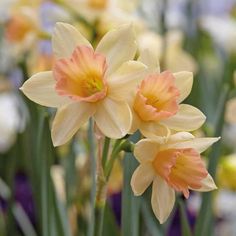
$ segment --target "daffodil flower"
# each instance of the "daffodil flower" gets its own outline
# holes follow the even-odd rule
[[[140,62],[132,61],[136,52],[136,46],[134,33],[131,25],[126,25],[111,31],[106,34],[94,50],[90,43],[71,25],[64,23],[57,23],[52,38],[52,44],[54,53],[56,60],[52,71],[37,73],[24,83],[21,89],[28,98],[37,103],[45,106],[57,108],[57,112],[52,125],[52,138],[54,146],[62,145],[67,142],[90,117],[93,117],[98,127],[105,136],[112,138],[120,138],[126,135],[132,123],[132,115],[128,104],[123,97],[123,90],[130,90],[137,79],[140,78],[146,69],[146,66]]]
[[[127,98],[129,101],[133,114],[133,122],[130,134],[139,129],[144,136],[148,137],[152,137],[157,135],[162,136],[167,136],[170,134],[169,130],[182,131],[192,131],[197,129],[205,122],[205,116],[200,110],[190,105],[184,104],[180,104],[189,94],[191,92],[193,81],[193,74],[190,72],[184,71],[176,73],[172,73],[169,71],[165,71],[160,74],[160,69],[156,59],[146,50],[141,55],[139,60],[148,66],[150,72],[133,91],[133,93],[130,93]]]
[[[211,145],[216,142],[219,138],[195,138],[192,134],[185,132],[180,132],[170,136],[167,141],[164,137],[160,137],[157,139],[143,139],[136,144],[134,150],[134,155],[140,164],[135,171],[131,180],[131,186],[135,195],[138,196],[142,194],[152,182],[152,193],[151,202],[154,213],[160,222],[161,223],[165,222],[173,208],[175,200],[175,191],[182,192],[187,199],[189,196],[189,189],[202,192],[217,189],[214,181],[207,171],[201,158],[200,153],[206,150]]]

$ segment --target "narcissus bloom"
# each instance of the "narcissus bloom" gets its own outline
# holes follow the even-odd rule
[[[195,138],[192,134],[185,132],[180,132],[170,136],[167,140],[165,138],[151,139],[143,139],[136,144],[134,150],[134,155],[140,164],[133,174],[131,181],[131,186],[135,195],[140,196],[153,181],[152,190],[152,195],[151,202],[154,213],[160,222],[163,223],[168,217],[173,208],[175,200],[175,191],[182,192],[187,199],[189,196],[189,189],[200,191],[210,191],[216,189],[216,186],[212,178],[208,173],[201,158],[200,153],[206,150],[206,149],[220,138]]]
[[[161,73],[157,63],[157,59],[153,57],[151,53],[145,50],[141,55],[139,60],[148,66],[151,73],[145,77],[134,91],[127,96],[133,113],[133,123],[130,134],[139,129],[144,136],[151,137],[154,135],[161,135],[159,136],[167,135],[168,131],[165,127],[167,127],[172,130],[179,131],[192,131],[197,129],[205,122],[205,116],[200,110],[190,105],[184,104],[180,104],[189,94],[192,88],[193,80],[193,74],[190,72],[184,71],[176,73],[172,73],[169,71],[165,71]]]
[[[132,88],[134,81],[141,77],[146,70],[146,66],[140,62],[132,61],[136,52],[136,44],[133,30],[131,25],[126,25],[107,33],[102,39],[95,50],[87,40],[73,26],[63,23],[57,23],[52,38],[52,45],[56,60],[52,71],[37,73],[24,83],[21,89],[28,98],[35,102],[45,106],[54,107],[58,109],[52,125],[52,139],[55,146],[61,145],[67,142],[90,117],[93,117],[98,127],[104,135],[113,138],[120,138],[127,134],[132,122],[132,115],[129,106],[122,96],[124,90],[126,91]]]

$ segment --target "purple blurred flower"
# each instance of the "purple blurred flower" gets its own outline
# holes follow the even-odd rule
[[[169,227],[167,236],[182,236],[181,227],[181,217],[179,208],[175,211],[173,219]],[[187,214],[188,221],[191,228],[192,229],[193,229],[196,218],[196,215],[191,212],[187,209],[186,216]]]
[[[109,201],[112,209],[114,213],[115,218],[118,225],[121,225],[121,192],[117,192],[119,193],[115,193],[110,196]]]
[[[15,177],[14,186],[14,197],[15,201],[19,203],[22,207],[32,223],[33,224],[35,225],[36,221],[35,214],[35,206],[33,200],[32,188],[31,186],[28,178],[27,175],[22,172],[18,172]]]

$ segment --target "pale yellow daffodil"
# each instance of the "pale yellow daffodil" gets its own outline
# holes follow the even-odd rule
[[[56,58],[54,66],[52,71],[37,73],[24,83],[21,89],[28,98],[37,103],[46,106],[57,108],[57,112],[52,125],[52,139],[55,146],[61,145],[67,142],[90,117],[94,118],[96,124],[103,134],[111,138],[120,138],[126,135],[131,126],[132,116],[129,106],[122,96],[124,90],[126,91],[132,88],[134,81],[141,77],[146,70],[146,66],[140,62],[132,61],[136,52],[136,44],[132,25],[126,25],[107,33],[98,44],[95,51],[87,40],[73,26],[63,23],[57,23],[52,36],[52,43],[54,54]],[[115,99],[113,94],[116,95]]]
[[[200,110],[190,105],[184,104],[180,104],[191,92],[193,81],[193,73],[185,71],[174,73],[167,71],[160,73],[160,69],[157,60],[152,53],[146,50],[141,53],[139,60],[149,67],[149,74],[144,78],[138,86],[133,89],[132,93],[127,94],[127,99],[129,102],[133,115],[133,124],[130,133],[134,133],[138,128],[145,137],[162,136],[169,136],[169,130],[180,131],[192,131],[197,129],[205,122],[205,116]],[[125,93],[122,97],[126,97]]]
[[[200,154],[220,138],[195,138],[192,134],[185,132],[180,132],[170,136],[168,140],[162,137],[155,139],[143,139],[136,144],[134,150],[134,155],[140,164],[133,174],[131,181],[131,186],[135,195],[138,196],[142,194],[152,182],[152,193],[151,204],[155,215],[161,223],[165,222],[173,208],[175,200],[175,191],[182,192],[187,199],[189,196],[189,189],[202,192],[213,190],[217,188],[212,178],[207,171],[201,158]]]

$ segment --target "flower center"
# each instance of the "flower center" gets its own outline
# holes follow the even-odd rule
[[[89,6],[93,8],[101,9],[105,9],[107,5],[107,0],[89,0]]]
[[[106,96],[107,92],[107,86],[105,78],[105,74],[107,66],[106,59],[103,55],[95,52],[92,48],[85,46],[77,46],[73,52],[71,58],[67,59],[60,59],[56,61],[53,70],[54,77],[56,80],[56,89],[59,95],[65,95],[75,100],[82,101],[92,102],[96,102],[102,100]]]
[[[133,106],[134,110],[143,121],[159,121],[167,118],[176,114],[178,110],[178,106],[177,99],[179,96],[179,92],[174,83],[175,77],[169,72],[167,71],[160,74],[156,74],[150,75],[143,80],[137,91]]]
[[[167,181],[167,183],[177,191],[181,191],[187,199],[189,196],[189,188],[198,189],[202,187],[201,181],[208,175],[207,171],[201,158],[199,153],[195,149],[189,148],[184,149],[169,149],[161,151],[158,154],[152,164],[157,174]]]

